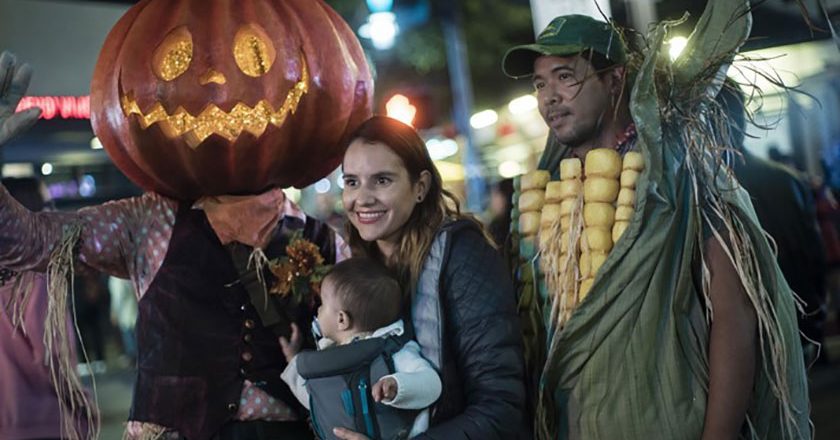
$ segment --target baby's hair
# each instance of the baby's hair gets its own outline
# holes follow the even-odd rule
[[[396,279],[386,267],[372,259],[360,257],[355,257],[343,261],[335,265],[325,277],[323,283],[328,283],[333,289],[341,309],[349,314],[355,328],[361,331],[370,332],[392,323],[398,319],[401,311],[401,300],[402,294],[400,286]]]

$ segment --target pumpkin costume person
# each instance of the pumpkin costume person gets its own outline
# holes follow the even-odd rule
[[[203,0],[144,0],[129,9],[109,34],[97,64],[92,85],[93,127],[114,162],[129,178],[148,192],[141,196],[67,213],[32,213],[21,207],[0,187],[0,266],[13,271],[48,271],[51,309],[48,315],[48,344],[62,345],[62,317],[75,261],[132,281],[139,297],[138,340],[138,375],[127,433],[128,438],[175,438],[192,440],[234,438],[311,438],[305,418],[280,376],[286,364],[278,340],[293,321],[308,329],[315,311],[312,296],[267,295],[278,282],[268,269],[270,260],[294,253],[309,261],[333,262],[343,251],[343,243],[328,227],[302,213],[283,193],[282,187],[307,185],[325,176],[341,162],[344,138],[369,116],[372,103],[372,79],[360,44],[339,15],[320,0],[247,0],[207,2]],[[6,53],[0,59],[0,144],[29,126],[38,116],[37,110],[13,113],[28,84],[32,71]],[[74,409],[85,403],[86,395],[73,383],[61,401]],[[79,438],[68,424],[66,437]],[[66,359],[58,368],[74,368]]]
[[[518,257],[516,272],[521,288],[520,310],[526,322],[527,361],[534,378],[538,436],[542,439],[672,439],[727,438],[768,439],[810,438],[807,387],[795,316],[795,296],[785,282],[757,220],[751,202],[720,157],[726,146],[726,117],[714,101],[727,68],[751,29],[747,1],[710,0],[681,56],[672,64],[667,51],[668,22],[655,27],[645,50],[633,50],[613,25],[582,16],[558,16],[532,45],[516,47],[505,56],[505,72],[514,77],[533,75],[541,113],[553,132],[537,172],[522,177],[517,185],[514,240]],[[609,63],[599,68],[597,57]]]

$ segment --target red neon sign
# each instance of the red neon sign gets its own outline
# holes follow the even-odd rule
[[[40,118],[49,120],[58,117],[62,119],[90,119],[90,96],[26,96],[21,99],[16,111],[19,112],[34,107],[39,107],[42,111]]]

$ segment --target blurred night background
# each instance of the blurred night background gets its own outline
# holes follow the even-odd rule
[[[461,197],[469,209],[488,223],[503,210],[505,193],[498,183],[534,169],[549,133],[537,110],[531,82],[507,78],[501,71],[501,56],[513,45],[534,42],[535,32],[555,16],[572,10],[598,13],[593,0],[326,0],[358,34],[375,74],[375,112],[409,120],[421,133],[449,188]],[[92,132],[86,104],[94,65],[108,30],[135,1],[69,0],[0,0],[0,49],[10,50],[36,71],[28,95],[46,110],[43,119],[30,131],[0,150],[3,177],[38,176],[45,180],[58,209],[73,209],[142,193],[111,162]],[[752,35],[743,50],[746,58],[765,61],[738,61],[730,75],[748,75],[751,69],[777,72],[788,85],[796,86],[806,94],[788,94],[759,77],[747,77],[761,88],[764,98],[749,105],[754,120],[771,129],[749,128],[745,148],[754,155],[786,164],[812,185],[816,195],[840,192],[840,51],[828,24],[840,17],[840,0],[754,0]],[[840,332],[837,325],[838,297],[827,273],[823,352],[810,370],[816,439],[840,439]],[[130,401],[133,376],[130,356],[126,356],[117,331],[107,317],[108,288],[102,291],[103,312],[99,329],[105,349],[99,364],[84,367],[99,371],[99,400],[105,416],[104,439],[119,439]],[[674,50],[679,47],[679,36],[687,37],[707,2],[700,0],[598,0],[601,11],[623,26],[643,30],[657,20],[687,18],[675,31]],[[342,226],[339,170],[310,187],[288,190],[307,213]],[[822,227],[840,227],[840,215],[820,221]]]

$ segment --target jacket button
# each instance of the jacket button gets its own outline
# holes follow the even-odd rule
[[[253,358],[253,356],[251,352],[250,352],[247,351],[242,353],[241,357],[244,362],[251,362]]]
[[[235,403],[229,403],[227,406],[228,411],[232,413],[237,411],[238,407],[239,406]]]
[[[246,343],[250,343],[253,339],[253,338],[252,334],[249,333],[244,335],[243,339]]]
[[[249,329],[251,329],[255,328],[255,323],[253,320],[249,319],[248,319],[244,321],[244,326]]]

